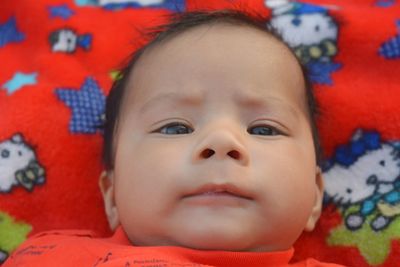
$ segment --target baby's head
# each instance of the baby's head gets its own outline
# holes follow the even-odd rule
[[[290,49],[261,23],[253,21],[244,15],[233,11],[216,11],[218,12],[180,14],[148,45],[138,51],[121,77],[113,87],[107,101],[104,158],[108,176],[99,179],[111,228],[120,224],[133,244],[140,246],[160,246],[169,245],[208,250],[249,251],[275,251],[289,248],[304,230],[312,230],[320,214],[322,194],[322,178],[317,162],[318,145],[314,119],[313,97],[303,69]]]

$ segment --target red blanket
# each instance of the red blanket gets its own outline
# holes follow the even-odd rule
[[[236,8],[258,13],[273,23],[307,66],[322,113],[318,123],[325,159],[323,168],[326,186],[324,211],[316,230],[310,234],[304,234],[296,244],[296,258],[313,257],[322,261],[335,262],[351,266],[397,266],[400,258],[400,118],[398,105],[400,97],[400,0],[313,0],[290,2],[286,0],[127,0],[123,1],[107,0],[3,0],[0,4],[0,141],[0,262],[29,236],[41,231],[59,228],[92,229],[103,235],[109,235],[97,182],[101,171],[101,133],[96,126],[102,122],[105,98],[122,60],[142,44],[139,30],[163,22],[163,15],[181,10]]]

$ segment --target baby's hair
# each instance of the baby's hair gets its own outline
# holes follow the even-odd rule
[[[316,123],[316,118],[318,114],[317,104],[314,95],[312,86],[307,74],[307,70],[296,56],[291,48],[284,42],[282,38],[264,18],[248,14],[242,11],[232,10],[220,10],[216,11],[197,11],[177,13],[170,15],[168,23],[152,28],[146,32],[146,37],[151,40],[139,49],[135,51],[128,63],[121,71],[118,77],[113,84],[109,94],[107,98],[106,105],[103,141],[103,163],[107,171],[114,169],[114,154],[113,145],[116,131],[118,127],[118,121],[123,100],[129,80],[129,76],[140,57],[150,48],[162,43],[193,28],[204,25],[212,25],[218,23],[223,23],[232,25],[245,26],[259,30],[275,38],[285,45],[292,53],[301,67],[305,85],[305,90],[309,119],[313,138],[317,165],[321,167],[321,157],[322,155]]]

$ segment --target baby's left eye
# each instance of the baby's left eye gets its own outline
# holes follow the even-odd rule
[[[266,125],[257,125],[259,126],[254,126],[247,129],[247,132],[250,134],[267,136],[284,135],[283,133],[274,127]]]

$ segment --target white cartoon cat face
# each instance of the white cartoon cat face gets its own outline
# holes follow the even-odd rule
[[[4,142],[0,143],[0,166],[5,167],[12,169],[16,171],[25,167],[29,164],[30,161],[35,159],[35,155],[32,149],[25,144],[22,139],[21,135],[14,135],[12,139]]]
[[[59,51],[66,52],[73,52],[76,48],[77,38],[78,38],[76,34],[72,31],[68,29],[63,29],[65,30],[60,30],[58,33],[58,40],[52,46],[52,51],[55,52]]]
[[[306,45],[306,46],[320,43],[324,40],[332,40],[336,41],[337,37],[338,29],[336,24],[330,16],[322,13],[313,13],[309,14],[303,14],[299,15],[289,14],[285,14],[274,16],[271,20],[271,25],[281,34],[283,38],[290,46],[295,47],[302,45]]]
[[[356,175],[352,170],[353,168],[348,169],[342,166],[338,165],[334,165],[334,166],[325,173],[324,172],[325,192],[333,202],[337,204],[344,204],[342,205],[357,203],[373,195],[376,189],[375,185],[366,183],[365,177]]]
[[[28,146],[24,143],[23,138],[20,134],[16,134],[10,139],[0,143],[0,192],[7,192],[11,190],[12,186],[17,185],[18,183],[15,177],[16,172],[27,167],[31,161],[35,160],[35,155],[33,150]]]
[[[372,151],[368,151],[365,155],[361,156],[357,161],[347,168],[340,165],[336,164],[324,174],[325,180],[325,190],[328,196],[337,204],[353,204],[364,200],[370,197],[376,193],[382,185],[394,182],[400,176],[400,160],[396,155],[396,151],[391,145],[383,144],[380,149]]]

